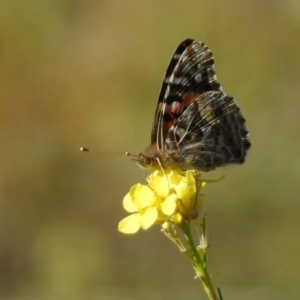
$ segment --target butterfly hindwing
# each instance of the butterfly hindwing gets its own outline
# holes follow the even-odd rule
[[[238,106],[233,98],[220,91],[211,91],[200,95],[188,107],[178,119],[176,123],[171,127],[167,135],[165,143],[166,149],[174,162],[182,169],[201,169],[207,171],[228,163],[242,163],[246,154],[246,152],[250,145],[248,138],[248,132],[245,127],[245,120],[242,115]]]

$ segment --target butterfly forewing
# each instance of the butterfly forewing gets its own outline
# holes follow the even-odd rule
[[[186,50],[194,41],[191,39],[187,39],[178,46],[173,55],[166,71],[159,96],[154,119],[151,136],[151,144],[156,144],[159,150],[161,150],[163,146],[166,133],[172,125],[172,120],[167,120],[167,116],[165,121],[163,118],[163,115],[166,108],[166,99],[170,92],[170,81],[171,77],[174,73],[174,68],[178,65],[178,61],[182,58],[183,54]],[[176,109],[174,104],[172,112],[175,114],[176,113]]]
[[[220,84],[216,80],[214,68],[214,61],[212,53],[204,43],[198,42],[188,39],[179,45],[172,58],[166,73],[159,97],[152,134],[151,142],[156,144],[159,151],[163,149],[166,136],[168,131],[188,105],[193,102],[198,95],[205,92],[213,90],[221,90]]]

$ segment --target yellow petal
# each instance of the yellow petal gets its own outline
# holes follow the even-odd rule
[[[123,200],[123,205],[124,209],[128,212],[136,212],[137,210],[137,206],[133,203],[130,193],[127,193]]]
[[[162,212],[166,215],[171,215],[175,212],[177,204],[177,195],[173,193],[167,197],[163,203],[161,203],[160,207]]]
[[[142,215],[141,213],[140,220],[140,225],[143,229],[147,229],[154,224],[157,218],[158,213],[156,208],[154,207],[148,207]]]
[[[183,219],[182,215],[180,213],[176,213],[173,215],[173,219],[172,217],[173,222],[177,225],[181,224]]]
[[[145,185],[137,184],[130,189],[130,193],[133,203],[139,208],[143,208],[154,205],[157,200],[156,194],[154,192],[148,185]]]
[[[171,186],[179,184],[184,178],[185,177],[177,173],[173,173],[171,174],[170,175],[170,183],[173,185]]]
[[[125,218],[120,221],[118,227],[118,231],[119,231],[126,234],[131,234],[135,233],[139,230],[140,226],[139,222],[140,216],[140,215],[136,213],[137,214],[133,214]]]
[[[183,178],[177,186],[174,186],[176,193],[178,197],[179,198],[185,201],[186,201],[192,197],[196,192],[196,184],[194,180],[186,179],[188,178]]]
[[[169,183],[168,178],[164,172],[160,171],[155,171],[149,178],[149,185],[156,193],[160,198],[166,198],[169,192]]]

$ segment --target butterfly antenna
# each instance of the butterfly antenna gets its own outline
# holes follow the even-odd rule
[[[124,154],[124,152],[107,152],[95,150],[89,148],[83,147],[81,147],[80,150],[82,152],[96,152],[106,154]],[[134,154],[130,154],[129,152],[125,152],[125,155],[128,156],[134,156]]]
[[[80,149],[81,152],[87,152],[92,151],[88,148],[82,147]]]
[[[101,154],[101,151],[94,150],[89,148],[83,147],[81,147],[80,150],[82,152],[100,152]]]
[[[141,154],[134,154],[129,152],[125,152],[125,156],[133,157],[137,157]]]

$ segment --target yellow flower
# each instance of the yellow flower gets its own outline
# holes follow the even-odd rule
[[[137,232],[140,228],[147,229],[155,223],[163,224],[166,221],[171,220],[178,224],[182,218],[189,220],[197,218],[199,210],[203,202],[203,196],[199,193],[204,182],[199,179],[199,174],[194,171],[188,171],[181,173],[177,173],[171,170],[155,171],[147,178],[148,185],[137,184],[132,186],[128,194],[124,197],[123,204],[126,211],[132,214],[119,222],[118,231],[128,234]]]

